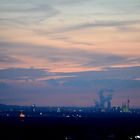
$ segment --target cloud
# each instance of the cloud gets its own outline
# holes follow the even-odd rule
[[[94,22],[90,23],[85,23],[74,25],[66,26],[59,29],[54,29],[58,32],[66,32],[71,31],[85,29],[90,28],[94,28],[109,27],[107,28],[111,27],[120,28],[122,26],[126,26],[135,24],[139,24],[140,22],[140,20],[120,20],[122,21],[116,20],[95,20]]]
[[[104,71],[97,71],[99,72],[94,71],[86,72],[82,72],[68,73],[65,75],[76,75],[73,77],[67,77],[58,79],[44,80],[45,83],[50,85],[53,87],[60,87],[61,89],[70,88],[73,90],[78,89],[82,91],[83,89],[88,91],[89,89],[93,90],[97,89],[99,90],[105,88],[112,88],[116,90],[122,90],[135,89],[139,89],[140,85],[140,81],[134,79],[138,79],[135,77],[139,77],[139,73],[140,67],[134,67],[132,68],[106,68],[106,70]],[[61,74],[63,74],[62,72]]]
[[[11,56],[7,54],[0,53],[0,64],[12,64],[21,63],[21,61],[16,58]]]
[[[17,43],[0,42],[1,50],[6,55],[1,55],[1,60],[3,64],[19,64],[16,66],[21,67],[25,65],[23,64],[28,64],[28,67],[33,66],[37,68],[39,64],[39,68],[40,67],[48,69],[49,71],[53,71],[57,72],[57,69],[60,73],[60,70],[64,72],[65,72],[65,70],[61,70],[62,68],[71,70],[80,71],[80,68],[83,72],[85,68],[85,71],[93,69],[100,69],[108,67],[116,67],[128,65],[129,66],[139,65],[140,61],[140,57],[136,56],[125,56],[107,53],[103,53],[95,52],[85,51],[78,49],[66,48],[62,48],[47,46],[44,47],[36,45]],[[9,65],[10,68],[14,65]]]
[[[3,80],[1,79],[11,80],[16,79],[14,80],[18,80],[22,79],[20,80],[30,79],[34,79],[48,75],[47,74],[47,72],[43,71],[45,70],[31,68],[23,69],[25,68],[20,69],[22,68],[11,68],[7,69],[1,69],[0,72],[0,79]]]
[[[112,100],[119,98],[119,100],[125,100],[128,96],[130,96],[132,101],[137,95],[137,99],[139,99],[140,84],[140,80],[133,80],[133,78],[139,77],[139,75],[140,67],[135,67],[131,68],[109,68],[105,70],[107,71],[94,72],[96,71],[86,72],[69,73],[65,74],[63,73],[59,73],[56,75],[63,76],[55,79],[44,79],[30,83],[26,81],[21,83],[19,82],[13,83],[15,82],[9,82],[7,88],[7,82],[1,82],[0,85],[0,93],[4,93],[0,95],[0,100],[4,103],[12,104],[29,105],[35,103],[38,105],[64,105],[64,106],[68,105],[72,106],[75,105],[75,104],[72,99],[73,98],[77,98],[75,99],[76,105],[83,105],[87,104],[91,105],[91,101],[90,100],[95,97],[96,93],[101,89],[106,88],[111,88],[115,91],[115,95]],[[2,74],[6,76],[10,79],[12,75],[16,77],[19,77],[27,75],[38,77],[44,76],[44,74],[43,70],[35,70],[31,69],[10,69],[0,70],[0,80]],[[72,77],[69,77],[73,75],[76,75]],[[33,72],[34,74],[31,73]]]
[[[122,92],[119,93],[120,96],[135,95],[135,90],[139,98],[140,85],[139,74],[140,69],[139,44],[139,36],[138,31],[140,22],[139,17],[139,2],[130,0],[119,1],[109,0],[106,1],[102,0],[45,0],[0,0],[0,25],[1,29],[0,56],[0,98],[3,102],[16,103],[20,104],[20,101],[27,105],[26,101],[36,102],[42,105],[42,101],[46,104],[54,105],[67,104],[74,104],[73,97],[75,100],[76,104],[82,104],[82,101],[86,103],[91,99],[97,91],[103,88],[112,88]],[[26,99],[23,101],[20,99]]]
[[[26,83],[28,81],[26,80],[31,80],[35,82],[45,82],[50,83],[53,87],[56,83],[59,85],[67,85],[67,83],[69,83],[68,85],[74,86],[78,85],[80,86],[85,84],[86,88],[87,86],[91,86],[92,82],[97,80],[97,82],[101,80],[105,85],[104,81],[107,80],[111,81],[112,80],[119,80],[132,81],[140,77],[139,76],[140,67],[130,67],[128,68],[106,68],[105,70],[101,71],[74,72],[70,73],[62,73],[64,72],[57,73],[53,73],[49,72],[44,69],[27,68],[25,69],[18,68],[0,69],[0,79],[3,80],[14,80],[18,82],[20,80],[25,80]]]
[[[1,21],[0,25],[2,25],[7,24],[5,25],[14,24],[20,25],[29,24],[35,24],[42,21],[42,20],[46,20],[48,18],[56,15],[59,14],[59,11],[55,9],[55,8],[50,5],[43,3],[45,4],[35,4],[28,2],[29,3],[25,2],[24,3],[12,2],[11,4],[11,2],[7,4],[2,4],[0,7],[0,21]]]
[[[104,71],[97,71],[99,72],[94,71],[86,72],[82,72],[68,73],[65,75],[76,75],[73,77],[68,77],[57,79],[48,80],[44,80],[45,83],[51,85],[51,86],[60,87],[63,89],[65,87],[75,89],[83,89],[87,90],[92,89],[92,90],[97,89],[99,90],[103,88],[112,88],[118,90],[135,89],[139,89],[140,83],[140,81],[136,80],[139,76],[139,73],[140,67],[132,67],[130,68],[106,68],[106,70]],[[62,75],[64,74],[62,73],[61,73]]]
[[[8,83],[20,83],[20,82],[24,83],[33,82],[33,83],[35,82],[39,83],[40,82],[59,79],[64,79],[70,77],[74,77],[74,75],[58,74],[49,72],[45,69],[41,69],[29,68],[8,68],[6,69],[0,69],[0,81],[2,81]]]

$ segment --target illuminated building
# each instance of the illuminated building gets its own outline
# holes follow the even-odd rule
[[[122,112],[128,113],[129,112],[130,112],[129,106],[130,100],[128,98],[127,103],[122,103]]]

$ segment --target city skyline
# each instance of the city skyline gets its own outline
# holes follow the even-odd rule
[[[103,89],[110,89],[114,90],[112,98],[112,105],[120,105],[129,98],[131,107],[132,106],[140,107],[140,4],[139,0],[120,0],[116,1],[112,0],[50,0],[11,0],[0,0],[0,82],[0,103],[16,105],[30,105],[32,104],[54,106],[90,106],[94,105],[94,99],[98,99],[97,93]]]

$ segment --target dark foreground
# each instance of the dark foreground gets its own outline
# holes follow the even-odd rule
[[[135,139],[139,139],[140,131],[140,118],[139,116],[127,115],[113,115],[109,114],[105,115],[101,114],[95,114],[95,115],[91,117],[77,118],[45,117],[33,117],[22,119],[16,117],[10,118],[12,117],[1,117],[0,120],[0,140],[124,140]]]

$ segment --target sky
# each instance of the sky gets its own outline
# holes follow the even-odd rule
[[[39,106],[94,106],[94,99],[98,100],[98,95],[97,93],[104,89],[114,89],[112,104],[114,106],[119,106],[129,98],[131,107],[140,107],[140,0],[65,0],[0,0],[0,104],[25,105],[35,104]]]

